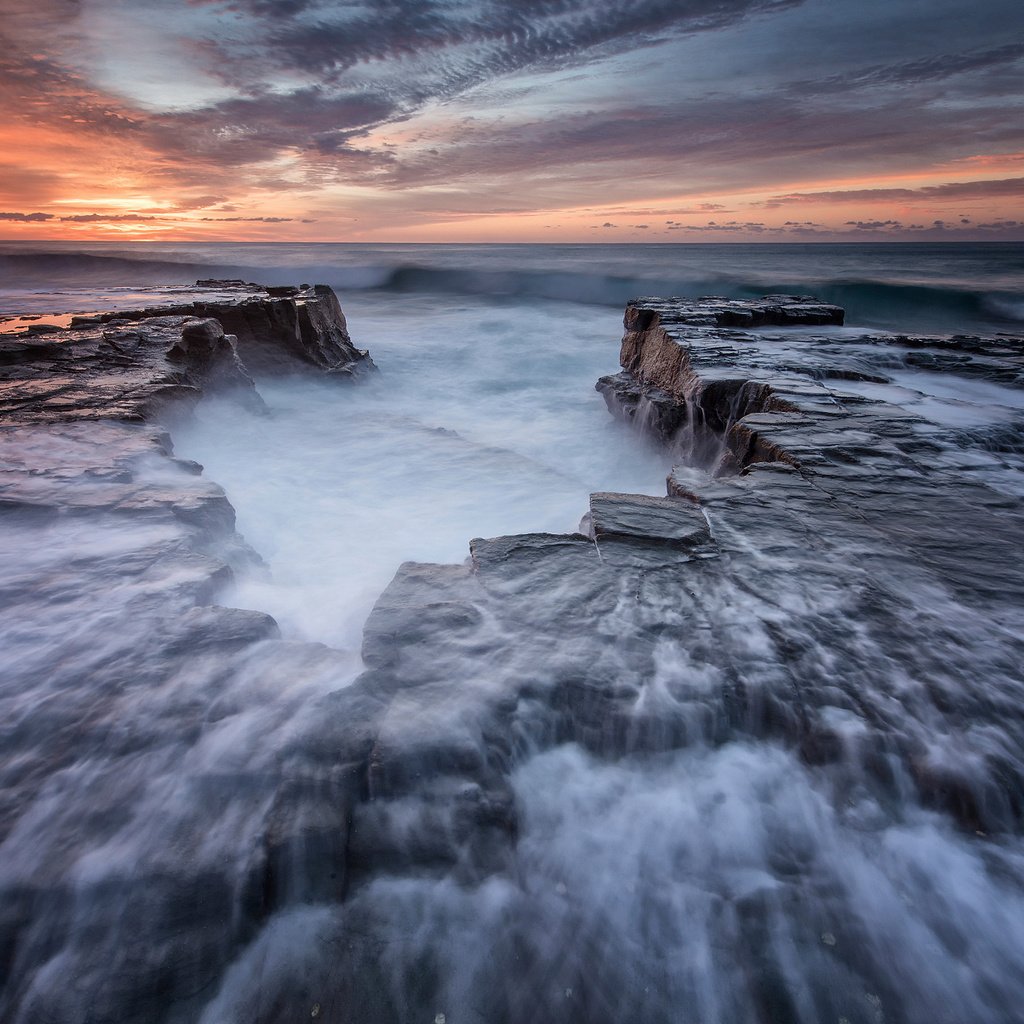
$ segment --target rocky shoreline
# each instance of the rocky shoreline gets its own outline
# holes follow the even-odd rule
[[[47,1020],[79,1020],[83,990],[95,1019],[157,1020],[155,992],[184,1008],[216,978],[262,920],[283,902],[308,895],[289,888],[294,865],[280,851],[309,843],[309,806],[284,795],[302,779],[306,753],[237,783],[269,804],[263,845],[247,854],[252,866],[248,891],[240,894],[231,865],[202,865],[201,836],[178,838],[175,862],[141,870],[112,904],[102,896],[103,884],[71,886],[73,853],[35,840],[20,808],[53,800],[65,834],[105,833],[95,808],[60,799],[60,778],[104,749],[129,777],[141,752],[172,752],[175,735],[199,730],[218,710],[196,702],[196,689],[228,693],[237,680],[255,692],[293,674],[347,673],[342,656],[316,646],[283,643],[271,616],[216,604],[233,573],[258,571],[261,559],[236,532],[234,510],[220,486],[202,476],[202,466],[175,457],[168,428],[205,394],[230,394],[246,408],[263,406],[249,371],[328,374],[342,382],[374,370],[368,354],[352,347],[337,298],[326,288],[271,290],[227,282],[206,282],[188,303],[79,319],[66,329],[0,336],[0,512],[6,549],[35,552],[33,573],[6,577],[1,591],[9,645],[5,667],[4,764],[0,771],[0,842],[16,839],[25,861],[10,860],[0,913],[0,972],[11,980],[0,1001],[0,1018],[39,1011]],[[25,990],[17,984],[31,962],[67,950],[77,900],[98,905],[89,934],[72,939],[78,989]],[[96,800],[114,815],[135,783],[115,773],[96,780]],[[152,703],[155,733],[122,733],[137,695]],[[40,647],[31,638],[57,609],[68,619],[62,643]],[[27,711],[16,697],[48,677],[53,700]],[[201,773],[191,781],[213,822],[221,798]],[[145,951],[145,965],[115,938],[125,916],[135,919],[134,940]],[[335,851],[344,848],[343,833],[335,830],[329,840]]]
[[[347,909],[321,939],[344,951],[327,967],[286,972],[251,1000],[249,1019],[270,1022],[311,1004],[328,1019],[401,1020],[408,995],[378,954],[389,906],[379,887],[397,880],[483,888],[497,878],[514,885],[523,817],[513,777],[528,758],[567,742],[608,763],[734,743],[768,743],[794,758],[839,805],[856,795],[895,808],[908,792],[971,838],[1018,834],[1024,821],[1023,637],[1012,627],[1024,599],[1024,501],[991,484],[999,442],[962,449],[916,415],[847,387],[886,381],[886,363],[936,368],[1019,387],[1024,377],[1019,341],[836,336],[843,310],[801,297],[770,296],[758,301],[640,299],[627,307],[620,373],[597,383],[610,408],[680,454],[663,497],[595,492],[577,533],[472,539],[466,565],[403,564],[365,623],[361,676],[293,713],[305,722],[302,740],[244,778],[191,777],[191,793],[212,821],[232,786],[252,793],[263,822],[263,843],[246,854],[243,872],[204,859],[201,833],[175,837],[173,856],[105,901],[102,882],[69,884],[66,850],[36,850],[0,903],[0,966],[14,979],[23,960],[58,954],[73,928],[76,900],[100,907],[90,935],[76,937],[77,991],[7,988],[0,1015],[70,1021],[86,990],[94,1020],[161,1021],[161,1004],[183,1021],[273,914],[314,903]],[[162,422],[204,393],[227,389],[252,404],[261,374],[309,371],[349,379],[374,369],[367,353],[354,348],[330,288],[263,289],[237,282],[203,282],[196,295],[174,306],[89,318],[64,332],[0,339],[0,445],[5,456],[0,508],[10,542],[41,552],[35,577],[6,581],[4,608],[26,628],[61,600],[79,626],[66,642],[86,651],[112,623],[92,597],[113,571],[122,580],[121,626],[98,647],[89,673],[66,675],[61,663],[15,662],[13,675],[51,672],[55,700],[31,722],[7,719],[3,740],[10,757],[0,785],[0,839],[18,829],[28,850],[32,836],[17,808],[101,740],[122,752],[127,770],[139,745],[160,746],[160,736],[119,735],[117,705],[140,694],[199,733],[218,711],[169,686],[183,675],[209,679],[215,693],[242,679],[254,694],[296,674],[343,675],[338,651],[280,640],[271,617],[214,604],[228,574],[259,564],[236,530],[228,497],[194,465],[175,459]],[[507,958],[481,963],[482,1020],[600,1022],[622,1019],[573,960],[539,987],[513,977],[511,949],[531,943],[526,905],[503,921]],[[842,976],[821,966],[812,995],[824,1019],[875,1020],[863,992],[877,993],[897,1021],[917,992],[899,990],[850,913],[835,931],[845,955]],[[796,1020],[792,1002],[774,967],[750,954],[735,1019]],[[797,851],[779,849],[779,887],[798,902],[808,886],[839,892],[839,879],[805,871]],[[656,993],[646,1008],[622,962],[591,963],[602,985],[632,993],[635,1019],[657,1019]],[[110,533],[108,549],[76,550],[75,518],[88,513]],[[95,809],[61,807],[68,831],[103,830]],[[417,1005],[441,1005],[442,971],[418,976]],[[97,779],[114,819],[124,779]],[[133,631],[132,616],[156,607],[161,631]],[[133,959],[115,939],[125,914],[135,922]],[[949,594],[958,596],[957,622],[948,621]],[[770,923],[779,909],[748,907]],[[40,715],[52,743],[39,750]],[[814,958],[833,956],[814,936]]]

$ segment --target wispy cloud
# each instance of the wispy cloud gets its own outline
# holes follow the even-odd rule
[[[811,80],[804,80],[794,83],[794,90],[812,88],[817,92],[874,87],[902,86],[944,80],[960,75],[1002,68],[1024,62],[1024,42],[1013,42],[992,48],[946,52],[921,58],[859,68]]]
[[[913,201],[925,201],[939,199],[981,199],[1001,197],[1024,197],[1024,176],[1004,179],[986,179],[911,188],[864,188],[791,193],[774,197],[759,204],[768,208],[794,204],[833,202],[856,202],[888,200]]]
[[[84,224],[151,223],[191,223],[192,219],[156,214],[124,213],[91,213],[59,216],[61,222]],[[275,224],[292,222],[294,218],[287,217],[265,216],[248,217],[244,216],[218,217],[203,216],[197,219],[201,222],[218,223],[262,223]],[[45,214],[21,215],[0,215],[0,219],[26,219],[30,220],[53,219],[53,215]]]
[[[606,222],[625,232],[764,234],[827,231],[934,231],[936,219],[956,221],[947,204],[970,203],[972,232],[1021,219],[1022,181],[992,155],[1024,151],[1024,125],[1019,116],[1024,45],[1016,36],[1020,13],[1014,0],[988,0],[984,18],[966,16],[961,0],[933,0],[925,32],[916,2],[896,0],[884,5],[836,5],[824,0],[371,0],[190,0],[176,8],[172,32],[163,0],[8,0],[0,24],[1,204],[30,213],[3,215],[8,224],[82,227],[172,224],[303,225],[374,224],[384,230],[550,211],[545,220],[585,232]],[[812,220],[771,223],[741,217],[752,206],[761,211],[813,205]],[[109,215],[89,205],[128,194],[146,201],[108,203]],[[910,167],[922,185],[892,180]],[[961,168],[945,182],[935,168]]]

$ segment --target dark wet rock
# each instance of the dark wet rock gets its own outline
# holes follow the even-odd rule
[[[0,843],[6,851],[0,894],[0,1019],[30,1017],[61,1022],[80,1019],[85,1000],[95,1018],[137,1023],[194,1018],[226,967],[273,913],[311,900],[340,899],[347,883],[348,817],[365,784],[367,759],[386,703],[360,686],[346,688],[343,701],[280,692],[300,680],[323,680],[314,693],[323,695],[352,679],[352,657],[319,645],[283,642],[269,614],[218,605],[237,570],[256,571],[260,561],[234,530],[234,513],[222,490],[171,455],[169,436],[150,423],[82,421],[0,427],[0,546],[20,553],[0,579],[0,642],[5,657],[0,689]],[[232,757],[206,757],[203,744],[218,744],[255,713],[302,721],[303,744],[265,754],[232,748]],[[97,848],[125,843],[136,852],[128,865],[112,854],[83,875],[77,866],[83,847],[61,837],[86,835]],[[37,965],[58,956],[75,965],[75,986],[30,986]],[[167,808],[141,832],[132,814],[150,798]],[[221,853],[235,827],[256,838],[252,849],[239,837],[236,864]],[[74,798],[81,775],[90,779],[88,802]],[[27,703],[24,693],[40,694],[40,679],[46,699]],[[211,849],[208,833],[226,829]],[[55,615],[66,627],[52,630]]]
[[[607,407],[612,414],[634,424],[641,432],[653,434],[656,438],[672,438],[687,421],[687,408],[669,394],[656,387],[642,387],[628,371],[600,378],[595,388],[604,396]]]
[[[1013,385],[1024,385],[1024,351],[1019,338],[913,338],[880,333],[856,337],[819,333],[808,328],[842,325],[843,311],[805,297],[769,296],[736,304],[722,299],[636,299],[627,307],[620,359],[623,371],[596,382],[611,411],[673,448],[683,460],[728,475],[753,463],[774,461],[801,462],[795,445],[779,447],[764,429],[754,430],[755,416],[794,413],[800,417],[843,418],[860,398],[842,391],[842,381],[888,383],[888,371],[911,368],[959,375]],[[765,329],[766,325],[791,329],[781,334]],[[834,451],[842,458],[841,444]]]
[[[238,281],[200,280],[195,289],[176,289],[168,293],[167,303],[133,311],[122,311],[73,320],[71,326],[87,326],[121,320],[136,321],[168,316],[216,319],[235,340],[242,363],[257,378],[316,370],[354,378],[376,369],[367,351],[358,349],[352,344],[344,314],[333,290],[325,285],[267,287]]]
[[[168,316],[137,321],[115,320],[98,327],[63,331],[45,343],[0,339],[0,424],[31,424],[106,419],[141,421],[153,419],[173,403],[193,403],[206,391],[231,391],[250,406],[260,404],[252,380],[238,358],[235,343],[216,320]]]
[[[67,826],[116,847],[131,785],[150,784],[154,766],[142,754],[190,764],[176,797],[204,815],[158,840],[168,859],[126,876],[69,882],[69,851],[32,846],[32,862],[0,898],[0,960],[15,980],[22,964],[66,956],[98,1017],[134,1022],[165,1020],[168,994],[180,1019],[196,1018],[230,962],[290,913],[308,909],[323,923],[301,941],[324,955],[259,968],[236,998],[257,1023],[327,1010],[383,1021],[464,1005],[441,1002],[446,976],[438,951],[475,926],[472,911],[498,906],[472,990],[488,1020],[670,1020],[666,977],[639,984],[631,973],[651,958],[611,963],[607,935],[585,932],[591,910],[572,887],[531,890],[552,881],[520,858],[528,823],[519,773],[540,752],[568,746],[620,770],[671,763],[672,752],[722,753],[758,748],[760,769],[784,761],[827,826],[856,835],[856,849],[879,845],[891,823],[904,844],[924,830],[1010,835],[1024,828],[1024,703],[1021,692],[1022,500],[988,485],[985,470],[1016,435],[1005,425],[984,444],[932,429],[909,411],[828,383],[870,381],[889,342],[844,345],[807,327],[838,322],[830,306],[773,297],[764,304],[694,303],[670,331],[656,310],[635,310],[626,374],[611,378],[605,395],[664,432],[690,431],[688,453],[719,476],[677,466],[664,497],[594,493],[581,532],[472,539],[465,565],[402,564],[365,625],[360,678],[340,651],[278,640],[268,617],[213,604],[241,551],[222,494],[169,455],[168,439],[148,424],[64,423],[6,435],[37,449],[5,449],[5,523],[43,560],[32,577],[4,579],[4,621],[13,636],[59,604],[79,626],[50,657],[56,698],[43,708],[0,715],[0,741],[15,754],[0,781],[0,834],[25,825],[17,795],[51,787]],[[751,826],[766,855],[733,891],[713,887],[708,923],[681,913],[662,891],[633,890],[645,948],[697,925],[736,970],[725,1020],[881,1019],[920,1021],[936,1007],[892,984],[892,963],[870,941],[846,873],[784,820]],[[212,771],[191,746],[237,715],[263,715],[261,695],[272,691],[294,739],[270,757],[256,750],[232,772]],[[96,802],[81,808],[60,800],[59,773],[81,765],[100,739],[120,768],[96,780]],[[243,882],[210,858],[200,822],[234,827],[239,815],[257,822],[258,843],[238,853]],[[16,979],[0,1007],[40,1019],[71,1020],[82,996],[24,990]],[[117,715],[120,700],[153,704],[151,729],[126,735]],[[980,344],[964,373],[1013,375],[1009,357]],[[86,514],[109,527],[109,544],[77,552],[75,525]],[[792,928],[802,973],[794,986],[770,936]],[[739,327],[762,316],[800,329],[764,343]],[[117,630],[93,595],[112,578],[122,579]],[[11,693],[42,666],[12,656]],[[200,325],[188,332],[197,357],[220,336]],[[142,956],[116,941],[126,913]],[[317,680],[316,699],[288,694],[295,679]],[[73,913],[84,902],[100,908],[84,934]],[[671,778],[671,793],[701,785],[700,771]],[[759,793],[756,813],[779,814],[770,786]],[[935,934],[953,949],[965,948],[954,922]],[[722,792],[703,811],[737,814]],[[914,798],[935,818],[902,820]],[[48,735],[43,762],[30,729]],[[452,904],[470,908],[463,917],[443,918]],[[615,869],[609,886],[633,885]],[[122,356],[144,343],[123,338]]]
[[[247,282],[241,279],[201,279],[196,281],[196,288],[213,289],[245,290],[253,292],[261,290],[261,286],[251,282]]]
[[[663,498],[631,494],[602,493],[591,494],[590,505],[589,535],[599,542],[609,538],[688,548],[709,544],[711,540],[706,520],[698,508],[670,497]]]
[[[195,1019],[229,963],[275,913],[310,901],[342,899],[348,880],[350,810],[366,787],[368,757],[387,703],[364,685],[346,687],[341,708],[325,696],[354,676],[353,654],[281,639],[276,621],[262,612],[224,607],[224,597],[237,572],[259,573],[263,564],[235,530],[235,512],[223,491],[194,463],[174,457],[171,437],[155,421],[169,422],[203,394],[228,393],[249,407],[264,408],[223,319],[231,308],[258,354],[278,348],[283,365],[350,375],[373,364],[349,345],[343,316],[329,288],[277,293],[233,282],[207,282],[215,292],[180,307],[80,318],[68,329],[0,337],[0,546],[15,556],[0,579],[0,747],[0,845],[5,849],[0,898],[0,1019],[69,1022],[83,1018],[138,1024]],[[206,754],[253,714],[304,721],[302,749],[257,752],[231,747],[231,757]],[[64,958],[75,984],[34,986],[38,966]],[[83,849],[120,849],[122,841],[137,854],[127,866],[115,852],[82,874],[77,860]],[[167,808],[141,831],[131,811],[155,802]],[[88,779],[89,801],[74,797],[83,774]],[[63,841],[68,836],[90,836],[91,848]],[[292,695],[287,688],[312,680],[320,684]],[[218,853],[235,842],[237,864]],[[226,830],[211,847],[209,831]]]
[[[652,324],[654,315],[660,314],[663,322],[670,316],[673,323],[702,327],[746,327],[843,325],[845,311],[840,307],[822,302],[813,297],[777,294],[754,300],[739,300],[720,297],[703,297],[695,299],[677,298],[668,299],[644,298],[633,300],[626,309],[626,330],[646,331]]]
[[[252,408],[261,404],[249,372],[262,376],[315,370],[350,379],[376,369],[367,352],[352,346],[343,312],[333,291],[325,286],[268,289],[233,281],[205,281],[191,291],[175,290],[165,305],[138,310],[71,318],[70,329],[38,324],[27,333],[0,335],[0,423],[39,423],[85,419],[153,420],[170,407],[192,404],[205,393],[230,391]]]
[[[1006,732],[1024,742],[1017,669],[1024,647],[1007,633],[993,646],[987,623],[1010,618],[1024,601],[1024,575],[1012,537],[1024,527],[1022,501],[963,477],[963,467],[906,410],[824,386],[821,379],[871,380],[863,366],[821,373],[833,354],[801,335],[805,366],[770,372],[771,346],[721,330],[722,312],[714,308],[686,338],[678,325],[659,338],[655,315],[631,314],[649,336],[627,340],[625,362],[641,373],[605,379],[615,401],[636,411],[645,397],[702,409],[708,442],[718,439],[718,471],[730,459],[734,475],[717,479],[680,466],[669,479],[669,498],[595,493],[579,535],[533,534],[471,541],[468,566],[403,566],[370,617],[365,630],[366,683],[393,695],[371,762],[367,803],[355,805],[353,822],[367,824],[356,890],[382,873],[451,875],[465,882],[508,870],[520,828],[507,797],[507,776],[518,760],[546,747],[575,742],[603,758],[644,757],[673,749],[767,739],[784,747],[836,794],[867,789],[882,806],[896,805],[908,787],[968,831],[1018,831],[1024,824],[1019,793],[1024,774],[1020,757],[971,756],[953,773],[948,761],[975,742],[975,725],[996,715]],[[478,821],[476,833],[453,820],[457,792],[478,794],[483,806],[512,809],[496,831]],[[801,299],[792,319],[816,324],[841,322],[841,315]],[[947,752],[942,771],[927,769],[939,735]],[[963,697],[960,680],[984,677],[986,687]],[[946,620],[946,606],[958,608],[956,623]],[[770,303],[782,323],[785,302]],[[465,854],[477,840],[488,853]],[[926,608],[911,595],[933,594]]]
[[[261,612],[210,605],[199,605],[189,610],[182,618],[183,636],[167,649],[173,651],[176,647],[193,652],[215,648],[221,650],[240,649],[263,640],[280,638],[280,631],[273,617]]]

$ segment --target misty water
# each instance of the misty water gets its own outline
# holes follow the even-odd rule
[[[663,493],[670,456],[622,430],[608,415],[592,384],[608,366],[608,348],[596,339],[616,337],[619,317],[605,310],[584,307],[457,300],[448,308],[418,297],[401,297],[387,303],[349,302],[345,313],[381,368],[380,375],[339,399],[337,384],[293,380],[259,385],[271,415],[243,417],[228,400],[206,402],[193,421],[175,431],[176,451],[205,465],[207,474],[227,489],[239,514],[239,530],[270,564],[267,579],[245,581],[231,595],[231,603],[271,612],[290,636],[358,649],[365,616],[401,561],[462,562],[472,537],[535,531],[573,532],[586,511],[588,494],[598,489]]]
[[[300,763],[325,793],[357,717],[328,722],[337,695],[360,688],[362,625],[403,561],[462,564],[472,537],[575,531],[593,490],[662,494],[674,458],[610,417],[593,382],[616,368],[623,287],[672,279],[666,252],[607,280],[617,247],[595,247],[588,264],[540,249],[498,281],[465,270],[465,254],[414,254],[427,271],[369,280],[362,251],[329,265],[339,287],[357,264],[363,276],[340,294],[355,344],[369,348],[380,374],[355,386],[303,378],[259,381],[266,413],[212,396],[171,426],[175,457],[203,464],[203,476],[159,453],[152,427],[90,425],[28,437],[3,432],[5,466],[74,488],[79,506],[41,526],[12,516],[0,536],[4,572],[0,879],[3,890],[0,1019],[57,1022],[497,1021],[909,1023],[1024,1022],[1024,852],[1019,832],[1024,772],[1024,613],[1006,594],[1020,584],[1015,551],[982,594],[917,565],[889,567],[855,532],[800,551],[780,519],[711,520],[734,556],[688,577],[677,610],[669,591],[642,659],[629,646],[652,614],[635,593],[611,583],[588,604],[567,581],[541,578],[518,612],[524,622],[576,621],[560,640],[567,657],[596,643],[580,662],[635,693],[634,717],[672,721],[672,739],[645,744],[567,740],[541,678],[525,696],[520,683],[550,656],[489,617],[451,635],[445,662],[427,656],[424,687],[391,705],[381,732],[397,751],[452,745],[464,760],[494,766],[516,821],[515,841],[484,866],[448,814],[473,788],[455,778],[428,779],[349,812],[355,861],[361,835],[403,836],[408,858],[365,865],[337,900],[316,889],[333,852],[313,846],[285,856],[271,914],[254,915],[253,878],[296,794],[288,767]],[[888,383],[843,381],[844,391],[912,411],[909,429],[936,444],[935,466],[964,474],[1012,503],[1024,495],[1024,392],[1008,383],[925,372],[903,363],[901,349],[864,349]],[[1004,256],[994,298],[940,250],[918,280],[902,280],[852,321],[908,329],[916,302],[950,330],[965,320],[1011,331],[1021,268]],[[177,623],[196,620],[196,601],[271,614],[285,639],[182,649]],[[737,680],[806,719],[825,722],[844,752],[837,762],[811,758],[757,716],[730,718]],[[199,552],[189,523],[157,513],[166,494],[215,495],[219,484],[234,508],[242,541],[223,537]],[[905,739],[972,796],[972,820],[922,799],[898,754]],[[110,307],[115,292],[81,280],[64,294],[12,286],[9,313],[56,313]],[[751,254],[737,274],[813,286],[806,264],[767,266]],[[98,490],[131,477],[130,517],[109,513]],[[280,250],[261,254],[262,266],[315,267],[323,255]],[[878,261],[846,252],[837,278],[872,281]],[[206,592],[204,555],[228,561],[234,576]],[[937,311],[915,288],[951,288],[954,297]],[[216,268],[247,266],[245,250],[222,247]],[[855,345],[859,327],[833,331],[835,345]]]

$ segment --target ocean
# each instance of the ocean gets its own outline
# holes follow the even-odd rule
[[[740,298],[778,292],[804,292],[847,307],[850,323],[904,332],[1012,330],[1024,320],[1024,243],[990,243],[531,245],[268,243],[60,243],[0,242],[0,311],[40,313],[66,311],[75,304],[133,302],[131,291],[149,285],[187,284],[199,277],[239,277],[271,284],[328,283],[343,296],[408,294],[476,297],[483,301],[543,300],[619,309],[637,295],[727,295]]]
[[[139,880],[181,874],[201,892],[210,872],[226,870],[242,890],[251,851],[266,842],[268,806],[258,785],[317,732],[308,710],[360,676],[363,623],[403,562],[463,564],[471,538],[575,531],[594,491],[663,495],[674,456],[609,416],[594,381],[617,370],[623,307],[633,296],[807,294],[845,306],[846,326],[822,330],[839,346],[865,334],[1024,334],[1024,246],[1019,244],[725,245],[411,245],[21,242],[0,244],[0,315],[8,322],[146,305],[199,278],[237,278],[267,284],[327,283],[338,293],[354,344],[369,351],[381,372],[351,388],[312,378],[259,381],[269,416],[243,409],[228,398],[208,398],[171,430],[176,456],[198,462],[236,508],[238,530],[263,561],[223,587],[218,603],[272,614],[287,642],[333,653],[332,669],[278,679],[266,665],[241,682],[211,668],[202,678],[176,678],[151,693],[131,687],[82,699],[92,716],[108,701],[117,719],[72,760],[60,762],[33,803],[18,804],[24,768],[0,752],[10,826],[0,844],[0,889],[28,893],[39,864],[58,864],[46,890],[0,937],[14,981],[0,1001],[5,1020],[99,1021],[95,1007],[125,1006],[121,1020],[176,1023],[329,1019],[376,1021],[694,1021],[1005,1022],[1024,1019],[1024,847],[1014,829],[984,845],[898,784],[884,801],[866,784],[839,792],[783,744],[746,733],[618,759],[555,741],[530,745],[509,772],[520,821],[515,862],[507,876],[385,872],[343,906],[298,899],[219,954],[228,966],[193,987],[105,995],[113,973],[125,992],[172,938],[184,912],[136,899]],[[44,709],[63,699],[51,682],[79,664],[86,679],[112,630],[146,641],[161,628],[142,603],[123,604],[115,537],[83,515],[44,552],[26,549],[14,532],[0,539],[6,579],[55,574],[90,550],[111,551],[107,591],[61,595],[50,614],[0,619],[7,679],[0,692],[10,742],[46,751],[54,741]],[[878,380],[846,381],[850,394],[889,402],[913,414],[941,453],[955,453],[1008,507],[1024,498],[1024,394],[1009,382],[926,372],[882,352]],[[764,551],[765,564],[781,574],[777,593],[757,593],[739,576],[700,596],[711,622],[740,623],[733,642],[781,677],[798,661],[828,666],[843,642],[881,659],[842,598],[820,587],[815,568]],[[979,687],[1017,685],[1008,654],[1022,639],[1021,619],[984,615],[973,597],[929,589],[907,578],[905,599],[935,613],[918,636],[954,721]],[[403,724],[423,738],[455,728],[472,756],[488,757],[487,710],[508,678],[483,656],[480,689],[442,692],[431,718]],[[653,682],[668,692],[684,677],[696,704],[713,706],[724,683],[692,650],[658,641]],[[968,731],[964,757],[978,764],[996,750],[1006,778],[1021,767],[1013,729],[996,715]],[[897,734],[922,735],[937,721],[918,712],[898,667],[878,682],[878,701]],[[778,652],[763,637],[825,604],[836,633],[800,635],[798,648]],[[355,943],[366,963],[362,982],[338,981],[332,967]],[[852,744],[876,726],[836,714],[836,729]],[[137,927],[148,936],[140,953],[122,956],[123,937]],[[117,912],[121,904],[153,913],[153,932]],[[627,601],[601,627],[613,634],[635,612]],[[395,821],[413,823],[412,796],[389,811]],[[936,730],[931,755],[949,759],[951,749]],[[971,656],[979,678],[957,675]],[[360,984],[388,993],[369,1001]]]

